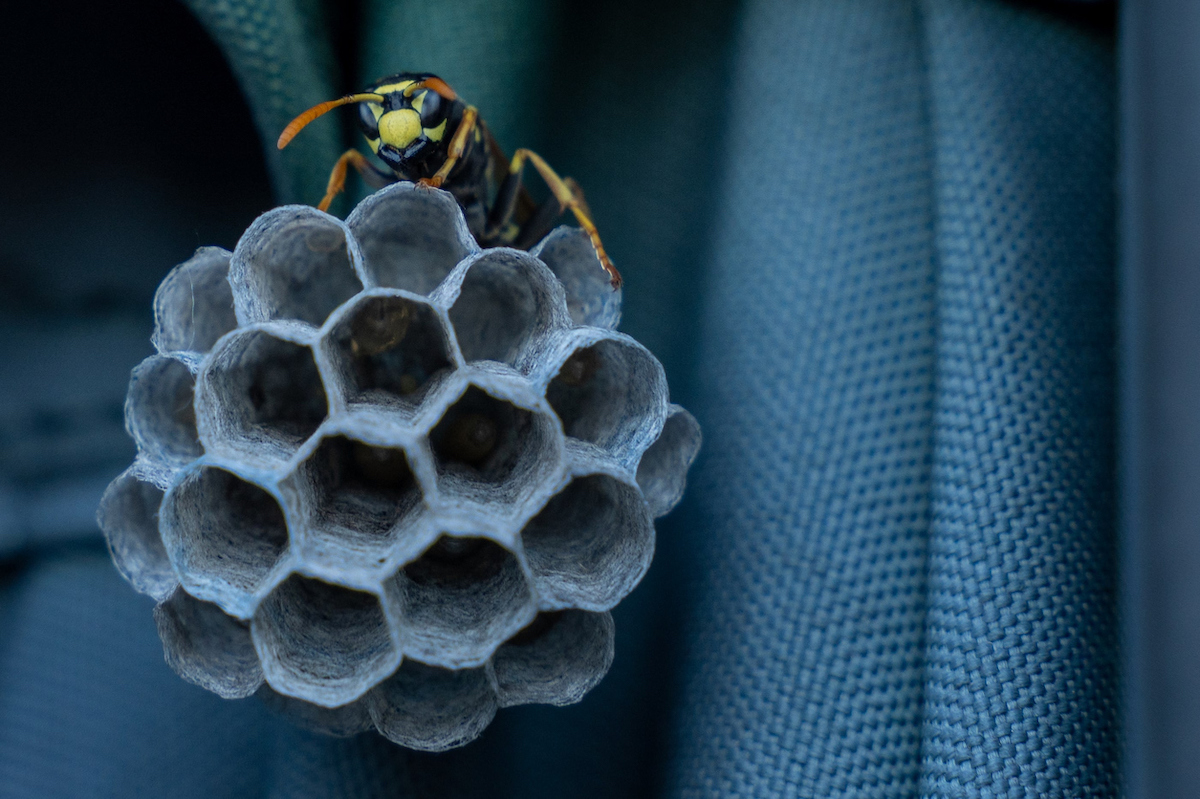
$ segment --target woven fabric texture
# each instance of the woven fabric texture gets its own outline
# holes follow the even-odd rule
[[[925,545],[929,522],[935,347],[933,192],[921,30],[912,4],[857,0],[837,3],[753,4],[745,15],[732,82],[737,87],[732,137],[757,143],[728,166],[704,312],[699,370],[705,391],[698,411],[709,437],[692,491],[698,516],[706,519],[683,667],[687,683],[680,705],[672,786],[684,796],[907,796],[915,789],[920,758]]]
[[[931,0],[927,13],[937,160],[940,285],[934,507],[930,546],[926,703],[922,740],[922,795],[933,797],[1112,795],[1117,791],[1116,666],[1113,415],[1114,355],[1114,211],[1106,184],[1113,173],[1113,55],[1092,35],[1009,8]]]
[[[659,523],[658,552],[648,577],[616,611],[617,656],[609,676],[578,706],[506,709],[475,744],[437,756],[406,751],[371,734],[335,740],[299,731],[254,700],[227,702],[181,681],[164,665],[147,602],[122,583],[95,537],[60,535],[50,516],[21,530],[49,530],[0,550],[0,797],[754,797],[1104,797],[1118,794],[1113,457],[1114,38],[1110,17],[1069,4],[972,0],[669,0],[646,11],[638,0],[510,0],[466,5],[376,0],[362,3],[361,81],[398,69],[441,70],[492,120],[506,149],[531,145],[581,183],[626,281],[624,329],[661,357],[677,400],[695,411],[707,437],[683,505]],[[299,0],[185,0],[228,57],[267,140],[280,118],[343,87],[312,3]],[[312,201],[346,140],[334,120],[274,168],[280,197]]]
[[[263,142],[263,148],[276,194],[281,202],[302,202],[308,197],[322,194],[328,177],[328,169],[321,166],[330,151],[336,151],[341,130],[333,119],[314,122],[310,134],[283,153],[274,146],[278,133],[300,110],[333,97],[338,83],[330,42],[322,33],[322,16],[314,0],[182,0],[203,24],[224,52],[249,102]]]

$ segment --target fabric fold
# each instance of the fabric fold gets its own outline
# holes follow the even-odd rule
[[[938,384],[921,793],[922,797],[1115,796],[1118,778],[1114,522],[1114,128],[1112,39],[1074,21],[1013,3],[930,0],[925,3],[936,154],[939,279]]]
[[[932,447],[935,329],[931,168],[921,27],[913,4],[871,0],[799,3],[760,1],[745,7],[731,82],[729,140],[747,145],[728,148],[715,246],[710,263],[700,339],[698,415],[707,440],[690,491],[699,520],[682,678],[685,686],[675,721],[670,794],[681,796],[912,796],[918,781],[926,544]]]
[[[314,204],[323,196],[331,167],[344,148],[340,127],[333,118],[316,122],[283,151],[276,150],[275,141],[288,122],[307,108],[335,97],[337,84],[332,47],[319,5],[309,0],[182,0],[213,38],[228,61],[242,89],[263,142],[263,150],[278,202]]]

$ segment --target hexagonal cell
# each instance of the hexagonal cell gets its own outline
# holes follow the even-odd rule
[[[251,623],[251,632],[268,682],[275,691],[328,708],[339,707],[355,700],[394,671],[400,662],[400,651],[392,637],[388,620],[377,596],[293,573],[261,603]]]
[[[264,680],[247,624],[225,614],[216,605],[198,600],[181,589],[177,589],[170,597],[154,609],[155,622],[163,644],[165,661],[180,677],[228,699],[244,698],[255,693]]]
[[[622,292],[619,288],[614,290],[587,234],[580,227],[562,226],[555,229],[531,250],[530,254],[542,260],[564,286],[569,315],[574,324],[615,329],[621,318]]]
[[[369,285],[407,290],[419,294],[429,294],[465,257],[478,249],[465,225],[458,202],[447,192],[427,189],[407,182],[400,182],[374,193],[360,203],[346,220],[361,248]]]
[[[643,455],[638,466],[636,479],[653,517],[657,518],[669,512],[682,498],[686,485],[687,472],[697,455],[701,445],[701,433],[699,425],[693,416],[679,405],[671,404],[660,436]]]
[[[130,469],[111,482],[101,500],[97,514],[97,520],[118,571],[137,591],[161,601],[175,589],[177,581],[159,532],[158,515],[163,496],[162,490],[136,477]]]
[[[470,385],[462,395],[446,412],[431,432],[429,439],[435,462],[439,491],[452,499],[494,506],[498,503],[512,505],[526,497],[557,464],[559,439],[555,424],[549,417],[495,397],[475,385]]]
[[[494,717],[497,707],[496,698],[484,668],[449,670],[406,660],[394,675],[369,694],[368,703],[372,718],[379,732],[393,742],[413,749],[437,752],[460,746],[478,737]]]
[[[283,557],[288,545],[288,530],[280,503],[267,490],[224,468],[206,465],[190,472],[166,494],[161,511],[163,539],[168,553],[184,587],[196,597],[217,603],[227,612],[245,618],[254,593],[258,591]]]
[[[667,387],[662,367],[650,353],[631,339],[617,334],[607,334],[611,336],[577,348],[565,359],[547,387],[546,398],[559,417],[567,435],[597,445],[629,466],[658,436],[667,407]]]
[[[193,404],[194,377],[185,364],[175,359],[156,355],[146,359],[133,370],[125,403],[126,427],[134,439],[141,453],[151,460],[173,467],[183,466],[204,453],[198,435]]]
[[[152,341],[160,353],[179,351],[207,352],[220,337],[237,326],[231,288],[227,279],[231,253],[219,247],[200,247],[192,258],[172,269],[156,290],[153,304],[155,323]]]
[[[406,634],[405,653],[421,661],[451,668],[479,665],[486,661],[496,647],[532,618],[535,612],[534,597],[515,556],[494,542],[480,537],[443,535],[418,558],[400,571],[394,580]]]
[[[433,376],[452,367],[450,341],[436,310],[427,304],[406,297],[394,296],[368,296],[361,299],[332,330],[325,342],[341,374],[348,402],[396,405],[409,409],[414,408],[424,396]]]
[[[370,716],[365,698],[334,708],[326,708],[280,694],[264,684],[259,689],[256,694],[269,709],[286,717],[290,721],[310,731],[337,737],[349,737],[373,728],[373,722]]]
[[[230,263],[229,280],[232,287],[238,319],[244,324],[279,319],[293,319],[320,326],[335,308],[362,289],[356,265],[357,257],[344,225],[334,217],[307,206],[284,206],[270,211],[257,218],[239,241]]]
[[[467,362],[485,360],[497,361],[521,369],[541,350],[544,334],[552,328],[566,323],[565,302],[562,288],[542,262],[524,252],[500,248],[486,251],[467,267],[449,314],[462,355]]]
[[[356,564],[381,560],[411,524],[422,504],[422,493],[403,448],[375,446],[340,434],[323,438],[315,450],[284,483],[304,493],[309,507],[308,534],[304,549],[337,550],[341,558],[351,557]]]
[[[206,449],[214,452],[230,447],[246,458],[285,460],[318,428],[328,412],[328,401],[312,351],[308,346],[278,337],[267,330],[250,329],[225,338],[208,359],[197,381],[196,411],[199,433]]]
[[[535,586],[544,608],[574,607],[597,611],[609,609],[629,593],[645,573],[653,554],[654,542],[653,526],[645,504],[638,490],[609,475],[595,474],[575,478],[530,521],[521,533],[528,562],[535,576]]]
[[[610,614],[573,610],[541,612],[533,622],[499,648],[492,660],[501,707],[533,703],[565,705],[580,701],[605,675],[613,661],[615,628]]]

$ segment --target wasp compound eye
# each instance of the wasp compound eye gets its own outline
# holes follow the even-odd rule
[[[434,128],[446,118],[446,105],[441,97],[435,92],[427,90],[421,94],[420,113],[421,123],[424,128]]]
[[[380,135],[377,116],[379,106],[366,103],[358,104],[358,109],[360,128],[364,135],[369,139],[378,139]]]

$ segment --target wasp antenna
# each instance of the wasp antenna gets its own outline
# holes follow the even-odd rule
[[[362,93],[343,96],[338,99],[321,103],[303,112],[290,122],[281,133],[277,142],[277,149],[282,150],[309,123],[333,109],[347,104],[363,102],[371,102],[382,103],[386,100],[382,95],[371,93]]]
[[[436,76],[432,76],[423,80],[416,82],[405,89],[404,93],[406,97],[410,97],[422,88],[427,88],[449,101],[454,101],[458,97],[455,91],[442,79]]]

